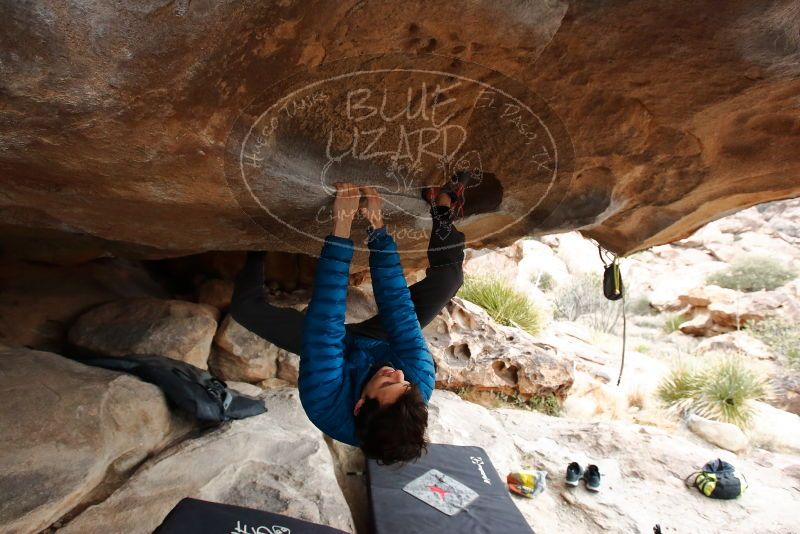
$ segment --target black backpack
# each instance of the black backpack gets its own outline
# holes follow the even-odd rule
[[[213,376],[206,371],[185,362],[153,354],[136,355],[132,354],[119,357],[99,356],[94,352],[72,346],[67,355],[71,358],[88,365],[129,373],[157,386],[162,390],[170,403],[187,412],[202,421],[219,422],[235,419],[241,419],[260,414],[268,411],[263,401],[246,396],[228,388],[225,382]]]
[[[740,473],[738,473],[733,465],[719,459],[706,462],[701,471],[691,474],[689,478],[694,477],[693,485],[702,493],[708,497],[718,499],[735,499],[744,493],[748,486],[744,476]]]

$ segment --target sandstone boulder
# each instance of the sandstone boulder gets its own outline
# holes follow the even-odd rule
[[[800,266],[800,254],[797,249],[797,244],[788,241],[784,237],[777,234],[771,236],[769,223],[763,216],[755,217],[757,226],[751,230],[736,234],[735,240],[728,242],[714,242],[706,244],[705,248],[717,258],[726,262],[731,262],[743,256],[769,257],[790,268]]]
[[[732,452],[737,453],[746,449],[749,444],[747,437],[739,427],[733,424],[710,420],[691,413],[687,419],[687,425],[690,430],[708,442],[712,444]]]
[[[628,258],[622,262],[623,276],[631,289],[629,296],[645,296],[656,310],[664,312],[679,312],[687,306],[680,298],[692,290],[705,285],[705,280],[708,274],[725,266],[722,262],[714,261],[707,253],[691,254],[695,250],[682,248],[675,246],[656,247]],[[667,249],[673,257],[668,259]]]
[[[350,511],[338,486],[331,455],[321,433],[306,418],[295,389],[279,389],[266,392],[263,397],[270,411],[258,416],[225,424],[210,432],[184,442],[147,462],[108,499],[87,509],[59,531],[65,534],[105,531],[112,524],[115,531],[129,534],[150,533],[181,498],[190,497],[265,510],[335,527],[350,532],[354,529]]]
[[[744,293],[712,285],[696,287],[681,294],[677,299],[682,314],[689,319],[680,325],[680,329],[684,333],[696,336],[710,336],[732,331],[745,326],[751,322],[757,322],[773,316],[796,321],[800,316],[800,305],[798,301],[800,282],[796,280],[775,290]]]
[[[346,322],[351,323],[360,322],[378,314],[377,304],[375,302],[371,284],[364,284],[360,286],[352,286],[348,287],[346,306]],[[414,283],[410,280],[407,280],[409,284]]]
[[[441,388],[453,389],[463,387],[531,396],[540,396],[552,394],[560,398],[565,397],[573,381],[573,365],[572,360],[539,347],[533,337],[521,330],[500,325],[493,321],[484,310],[472,303],[456,297],[445,308],[423,331],[437,366],[437,383]]]
[[[221,324],[214,338],[214,347],[209,362],[209,369],[224,380],[237,380],[245,382],[255,383],[276,376],[278,356],[286,352],[247,329],[234,320],[232,316],[228,315]]]
[[[790,413],[760,401],[754,401],[752,404],[754,408],[754,413],[751,426],[747,431],[748,436],[754,445],[772,451],[800,455],[800,417],[795,413]]]
[[[501,278],[515,284],[519,270],[519,264],[523,257],[521,242],[519,241],[510,246],[497,249],[469,249],[465,250],[464,273],[469,276]]]
[[[788,201],[765,203],[755,208],[762,216],[767,219],[769,227],[774,231],[774,235],[778,236],[783,239],[786,243],[793,244],[800,244],[800,199],[793,199]]]
[[[593,341],[593,334],[591,328],[576,322],[552,320],[536,338],[536,342],[540,347],[575,359],[576,369],[595,374],[607,381],[611,378],[603,367],[612,362],[610,355],[598,347]]]
[[[542,241],[551,247],[560,260],[564,262],[569,273],[573,276],[584,273],[595,273],[602,272],[603,264],[599,256],[597,247],[577,232],[568,232],[566,233],[547,236]]]
[[[715,324],[710,313],[702,311],[696,311],[692,318],[679,324],[679,328],[682,333],[690,335],[699,336],[713,335],[720,332],[720,330]]]
[[[0,335],[19,344],[42,350],[60,351],[66,339],[69,327],[80,314],[98,305],[122,298],[145,297],[169,298],[167,292],[155,282],[139,262],[115,258],[103,258],[72,266],[56,266],[40,263],[16,261],[5,258],[0,263]]]
[[[300,360],[299,355],[285,351],[280,351],[277,360],[277,378],[284,380],[291,384],[298,385]]]
[[[687,287],[677,290],[669,281],[678,276],[672,277],[668,280],[660,279],[657,284],[648,284],[650,289],[647,293],[647,298],[651,306],[656,310],[660,312],[678,312],[685,309],[685,305],[680,302],[679,297],[684,291],[696,285],[695,283],[687,284]],[[698,282],[703,283],[699,279]]]
[[[706,248],[709,243],[717,243],[730,244],[734,242],[734,232],[723,232],[715,221],[704,226],[695,232],[690,236],[674,243],[676,246],[702,249]]]
[[[197,294],[197,302],[201,304],[207,304],[216,308],[222,312],[226,311],[230,303],[234,288],[234,281],[217,279],[209,279],[202,283],[198,289]]]
[[[326,437],[326,441],[334,459],[336,476],[339,485],[352,513],[355,527],[355,533],[370,532],[372,531],[368,490],[364,477],[359,475],[366,472],[366,459],[360,449]]]
[[[0,351],[0,415],[0,494],[4,495],[0,508],[0,531],[19,534],[39,532],[74,510],[78,510],[93,500],[104,498],[142,461],[192,429],[188,420],[170,411],[165,398],[158,388],[127,375],[83,365],[55,354],[19,348],[6,348]]]
[[[206,369],[211,345],[217,326],[219,311],[211,306],[183,301],[148,298],[118,300],[94,308],[80,316],[68,333],[69,341],[76,346],[111,356],[152,353],[187,362],[199,368]]]
[[[788,298],[774,291],[759,291],[761,292],[743,294],[733,302],[723,301],[715,301],[706,306],[714,323],[720,326],[732,328],[743,327],[749,322],[756,322],[779,314],[782,307],[788,303]]]
[[[522,247],[523,255],[522,259],[518,265],[520,276],[529,283],[534,283],[535,279],[544,274],[549,275],[553,280],[556,285],[567,282],[571,276],[563,259],[558,256],[551,247],[539,240],[535,239],[525,239],[520,242]]]
[[[679,301],[685,306],[702,307],[708,307],[712,302],[719,303],[735,303],[741,294],[737,291],[713,285],[708,285],[694,288],[679,297]]]
[[[771,400],[771,404],[795,414],[800,415],[800,373],[792,372],[792,370],[784,370],[773,377],[772,381],[775,387],[775,398]]]
[[[680,247],[691,247],[709,254],[725,263],[744,255],[759,256],[768,256],[788,266],[798,267],[800,258],[800,251],[797,246],[797,211],[799,204],[796,198],[788,200],[766,203],[737,212],[707,224],[689,237],[675,243]]]
[[[762,360],[773,360],[774,356],[766,345],[758,339],[754,338],[744,331],[739,330],[711,337],[704,340],[698,344],[695,350],[699,353],[718,352],[731,352],[743,354],[747,357]]]

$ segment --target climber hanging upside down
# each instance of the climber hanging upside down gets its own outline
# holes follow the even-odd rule
[[[433,225],[428,250],[429,267],[423,280],[407,288],[394,239],[387,232],[383,223],[381,198],[374,188],[338,183],[333,209],[334,217],[332,233],[325,240],[318,263],[311,300],[306,313],[270,305],[262,298],[264,252],[249,252],[245,267],[237,277],[230,311],[236,321],[268,341],[286,350],[300,355],[299,391],[303,406],[310,420],[326,434],[340,441],[361,447],[366,456],[387,464],[417,459],[426,447],[427,403],[435,386],[434,364],[421,330],[434,319],[463,283],[464,235],[453,227],[453,217],[462,214],[467,174],[458,174],[444,186],[427,188],[421,195],[430,205]],[[350,239],[351,224],[356,213],[361,213],[370,223],[368,230],[369,262],[378,315],[359,323],[345,325],[345,303],[354,242]]]

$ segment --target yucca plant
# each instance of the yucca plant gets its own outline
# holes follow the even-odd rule
[[[699,395],[701,384],[701,378],[696,365],[687,359],[681,357],[672,368],[669,373],[662,381],[657,389],[657,393],[660,399],[668,406],[682,414],[691,407],[694,401]]]
[[[523,293],[513,288],[510,283],[498,278],[490,277],[467,277],[457,295],[474,303],[486,310],[489,315],[496,321],[501,324],[520,328],[534,335],[540,332],[544,321],[543,314],[535,304]]]
[[[746,365],[738,355],[724,355],[710,358],[701,367],[686,360],[680,360],[672,369],[659,386],[657,392],[662,401],[668,406],[682,414],[690,411],[707,418],[735,424],[743,428],[748,426],[754,413],[753,401],[763,399],[768,393],[767,383],[764,377]]]
[[[697,414],[707,418],[735,424],[741,427],[747,427],[754,413],[752,401],[764,398],[767,393],[766,380],[752,369],[746,366],[740,357],[733,355],[727,355],[711,360],[703,370],[699,394],[695,401],[693,408]]]

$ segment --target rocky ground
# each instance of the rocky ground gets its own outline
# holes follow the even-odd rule
[[[623,262],[623,276],[629,289],[628,350],[621,386],[616,386],[621,344],[619,325],[610,325],[588,313],[572,321],[554,318],[556,291],[584,273],[601,269],[596,247],[576,234],[562,234],[537,240],[523,240],[504,250],[470,252],[466,270],[472,274],[490,273],[508,278],[543,308],[549,321],[537,336],[497,323],[475,304],[457,297],[424,332],[438,365],[439,388],[431,403],[431,441],[484,446],[501,475],[517,469],[540,469],[548,472],[548,489],[533,500],[514,499],[536,532],[651,532],[656,523],[666,532],[793,533],[800,519],[800,418],[792,412],[791,388],[755,405],[754,424],[746,430],[693,416],[681,420],[660,405],[654,391],[677,355],[703,359],[708,353],[736,350],[773,377],[797,377],[795,368],[735,325],[742,315],[798,319],[798,281],[773,291],[747,294],[715,290],[705,285],[705,276],[745,253],[768,254],[797,269],[800,265],[798,200],[750,209],[718,221],[685,240],[636,254]],[[296,394],[297,356],[275,348],[244,329],[226,314],[236,262],[217,262],[215,276],[198,276],[182,289],[163,283],[163,276],[136,262],[96,260],[78,269],[7,261],[0,270],[4,290],[0,297],[0,402],[4,407],[0,419],[0,494],[9,496],[0,503],[0,531],[22,533],[45,531],[102,532],[112,525],[120,532],[150,532],[181,497],[190,496],[271,510],[357,532],[365,532],[368,521],[366,494],[361,476],[346,473],[364,470],[359,451],[325,439],[306,419]],[[270,410],[262,416],[204,429],[169,409],[159,389],[126,375],[82,365],[58,355],[65,340],[108,354],[155,350],[209,369],[243,392],[263,396]],[[684,486],[683,478],[717,456],[732,462],[748,477],[751,488],[737,501],[713,501]],[[605,475],[601,494],[565,487],[562,474],[569,461],[597,463]],[[367,317],[375,311],[368,283],[352,287],[348,297],[349,321]],[[281,304],[303,308],[308,290],[281,291],[277,282],[267,297]],[[555,398],[558,418],[527,409],[527,398]],[[674,332],[665,332],[665,320],[685,313]],[[540,284],[544,272],[553,280],[547,291]],[[709,316],[702,329],[694,317]]]

